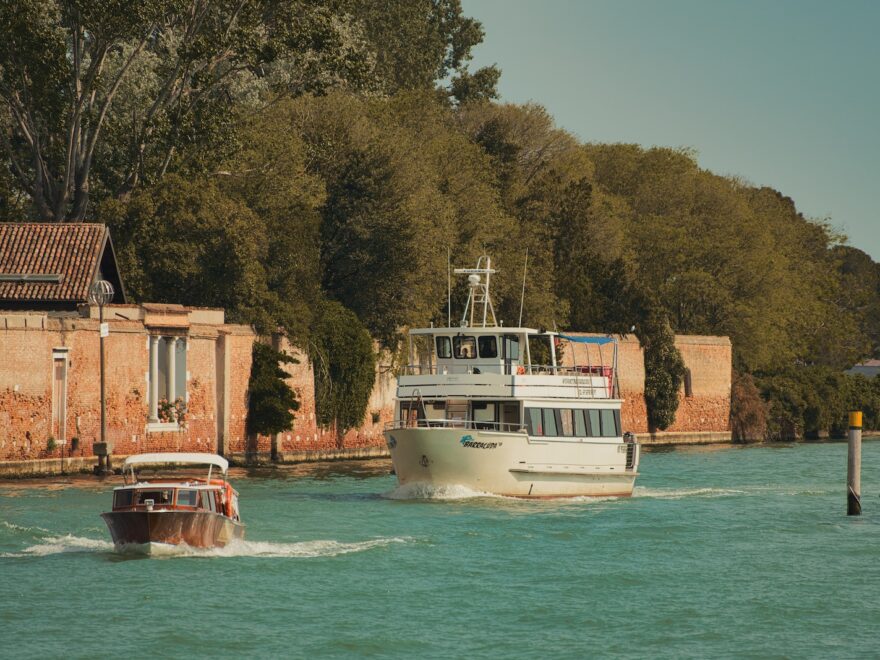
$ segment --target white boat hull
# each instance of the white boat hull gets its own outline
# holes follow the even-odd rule
[[[623,442],[618,438],[600,439],[596,438],[532,439],[526,433],[485,431],[462,428],[437,428],[411,427],[386,430],[385,435],[398,481],[401,485],[422,484],[433,486],[464,486],[473,490],[512,497],[543,498],[586,496],[630,496],[633,490],[638,464],[638,445]],[[631,468],[627,470],[627,451],[631,452]]]

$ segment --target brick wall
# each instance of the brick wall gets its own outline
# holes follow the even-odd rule
[[[113,306],[126,318],[114,317],[110,322],[111,333],[105,340],[105,367],[107,438],[115,455],[160,451],[216,451],[221,433],[242,438],[246,407],[246,389],[254,334],[246,327],[223,324],[193,324],[187,328],[187,415],[184,427],[177,431],[148,431],[149,328],[138,317],[138,306]],[[64,455],[71,454],[71,438],[79,438],[78,456],[92,455],[92,442],[100,438],[99,322],[94,318],[73,316],[62,318],[33,314],[0,313],[0,461],[60,457],[62,448],[47,451],[49,436],[60,440],[62,432],[53,426],[53,349],[67,349],[66,423],[63,432],[68,442]],[[218,383],[218,342],[226,345],[232,365],[227,374],[229,383]],[[218,389],[228,390],[230,416],[226,427],[218,416]]]
[[[396,384],[389,355],[383,354],[378,365],[374,387],[361,427],[339,434],[335,428],[316,425],[314,370],[306,355],[282,338],[274,338],[276,347],[293,355],[299,362],[284,366],[301,405],[292,429],[275,437],[247,438],[247,391],[254,335],[249,328],[222,323],[222,314],[215,311],[191,312],[190,317],[198,321],[187,328],[188,411],[185,429],[172,432],[147,432],[149,356],[148,337],[150,330],[144,319],[160,319],[162,310],[153,308],[138,317],[137,306],[118,306],[114,315],[106,345],[108,439],[116,455],[161,451],[217,451],[229,455],[255,454],[268,458],[274,441],[280,454],[301,456],[310,452],[347,452],[384,448],[383,424],[393,419]],[[92,312],[86,317],[53,318],[44,314],[0,313],[0,462],[60,457],[60,448],[47,452],[47,440],[52,434],[52,372],[53,348],[69,349],[66,438],[79,437],[78,456],[91,456],[92,441],[100,437],[99,358],[98,323]],[[728,338],[680,336],[675,341],[691,373],[692,397],[683,392],[675,424],[668,431],[674,433],[727,432],[730,402],[731,348]],[[619,342],[618,371],[624,429],[642,434],[648,431],[643,391],[644,364],[642,351],[635,337],[625,337]],[[566,345],[563,364],[611,364],[612,350],[584,344]]]
[[[677,335],[675,342],[691,375],[691,396],[687,396],[683,386],[680,392],[680,402],[675,422],[667,431],[668,433],[725,432],[729,430],[730,391],[732,360],[732,345],[727,337]],[[647,412],[644,395],[644,355],[636,336],[619,337],[618,368],[618,380],[621,396],[624,400],[621,412],[623,429],[637,433],[648,433]],[[597,346],[566,343],[562,363],[567,365],[580,364],[611,364],[612,352],[603,347],[601,357]],[[586,333],[570,333],[577,335]]]
[[[297,363],[285,365],[285,370],[289,374],[288,383],[295,391],[300,402],[300,408],[296,413],[292,429],[280,434],[277,439],[278,452],[285,454],[305,452],[330,452],[355,449],[385,447],[382,431],[385,422],[393,419],[394,401],[396,382],[390,367],[390,356],[383,353],[380,358],[372,393],[361,425],[340,435],[334,426],[324,427],[318,425],[316,416],[315,387],[313,365],[301,350],[290,345],[286,338],[275,338],[275,347],[288,353],[297,359]],[[257,448],[260,453],[269,451],[272,439],[260,437]]]

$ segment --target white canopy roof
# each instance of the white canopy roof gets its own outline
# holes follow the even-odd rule
[[[218,455],[206,453],[178,453],[166,452],[164,453],[151,453],[132,455],[126,459],[123,466],[123,470],[131,467],[137,465],[170,463],[181,464],[212,465],[220,468],[224,475],[228,469],[228,461],[224,458]]]

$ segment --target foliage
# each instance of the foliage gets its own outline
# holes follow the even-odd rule
[[[54,452],[58,446],[58,444],[54,436],[49,436],[47,440],[46,446],[46,450],[47,454]]]
[[[355,314],[337,302],[328,301],[323,304],[312,335],[311,358],[314,364],[316,391],[316,409],[319,423],[326,426],[335,425],[339,434],[362,423],[374,384],[376,359],[372,339]]]
[[[253,346],[251,372],[248,387],[248,411],[247,424],[249,434],[273,435],[292,428],[294,413],[301,406],[295,394],[286,381],[288,375],[280,365],[297,363],[296,359],[267,345],[257,342]]]
[[[801,366],[771,373],[757,375],[756,382],[763,396],[768,402],[768,438],[775,440],[782,440],[819,437],[826,434],[839,437],[845,435],[848,423],[848,412],[860,409],[864,414],[863,424],[866,429],[880,429],[880,378],[869,379],[860,374],[851,375],[823,366]]]
[[[731,400],[730,423],[733,442],[759,442],[765,439],[767,432],[767,419],[768,413],[766,405],[751,375],[734,372],[731,387]]]
[[[483,39],[479,23],[462,15],[459,0],[400,0],[379,5],[341,0],[322,4],[307,0],[124,0],[109,2],[97,0],[21,0],[0,3],[0,31],[7,36],[0,48],[0,100],[8,113],[10,131],[2,131],[2,154],[18,188],[29,197],[35,215],[45,221],[84,220],[93,190],[101,196],[122,196],[175,170],[179,173],[206,172],[231,152],[237,143],[235,106],[261,107],[280,97],[322,92],[339,87],[370,93],[429,86],[455,72],[465,76],[471,48]],[[476,71],[470,83],[471,96],[492,94],[497,70]]]
[[[273,331],[272,304],[264,265],[269,241],[264,222],[241,202],[223,194],[211,180],[201,179],[187,180],[171,174],[160,185],[134,194],[127,204],[113,201],[102,206],[101,215],[107,218],[114,232],[120,266],[126,274],[127,285],[134,299],[226,308],[231,322],[251,322],[262,332]]]
[[[675,336],[665,316],[655,311],[648,315],[636,329],[644,353],[645,377],[644,393],[647,410],[649,429],[664,430],[673,424],[679,403],[679,395],[685,372],[684,362],[675,345]]]

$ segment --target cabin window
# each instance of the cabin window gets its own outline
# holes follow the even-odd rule
[[[601,437],[601,432],[600,415],[598,410],[587,410],[588,430],[589,437]]]
[[[587,437],[588,435],[584,416],[586,411],[582,410],[573,410],[574,434],[577,437]]]
[[[478,341],[479,349],[479,356],[482,358],[497,358],[498,356],[497,338],[494,336],[480,336]]]
[[[476,357],[476,340],[474,336],[459,336],[461,335],[453,337],[453,347],[454,357],[458,359],[472,359]]]
[[[161,490],[139,491],[138,496],[138,503],[144,505],[147,500],[152,500],[154,505],[171,505],[174,491],[170,490]]]
[[[193,507],[197,506],[197,499],[198,491],[194,490],[179,490],[177,494],[177,506],[188,506]]]
[[[496,414],[497,404],[485,402],[472,402],[472,419],[476,429],[490,430],[495,428],[497,419]]]
[[[618,435],[617,428],[617,423],[615,411],[611,409],[602,409],[600,413],[602,430],[601,428],[601,435],[604,437],[614,437]]]
[[[436,339],[436,349],[438,358],[445,359],[451,358],[452,355],[450,338],[445,336],[438,336]]]
[[[539,436],[543,435],[543,428],[541,410],[540,408],[526,408],[526,414],[527,428],[529,435],[535,436]]]
[[[552,409],[543,409],[544,435],[549,436],[559,436],[556,414],[556,411]]]
[[[504,337],[505,359],[512,360],[518,360],[520,356],[519,343],[519,338],[515,335],[505,335]]]
[[[133,500],[133,490],[119,490],[114,493],[114,508],[118,508],[131,507]]]
[[[563,409],[558,411],[559,423],[559,427],[561,431],[561,435],[571,437],[574,433],[573,411],[569,409]]]
[[[201,491],[201,508],[206,509],[210,511],[217,511],[215,496],[214,491],[204,490],[206,491]]]

